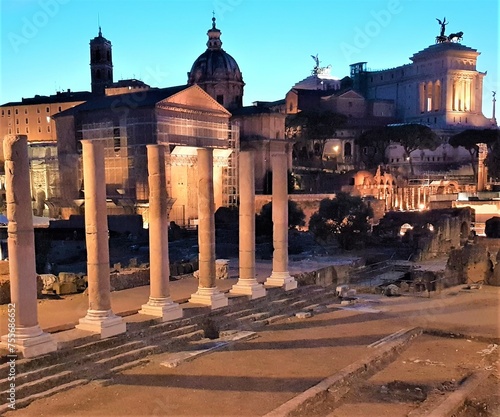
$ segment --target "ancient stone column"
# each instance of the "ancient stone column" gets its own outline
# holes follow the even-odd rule
[[[189,302],[207,305],[214,309],[229,305],[227,297],[216,288],[215,283],[216,276],[215,257],[215,230],[214,207],[213,164],[213,149],[202,148],[197,150],[198,162],[198,234],[199,256],[199,283],[197,292],[192,295]]]
[[[168,202],[166,190],[165,161],[164,149],[158,145],[147,145],[149,197],[149,240],[150,262],[150,294],[148,303],[143,305],[139,313],[149,315],[161,317],[162,321],[174,320],[182,317],[183,313],[179,305],[173,302],[170,296],[169,285],[169,278],[170,274],[168,244]]]
[[[82,150],[85,203],[85,218],[88,286],[89,308],[85,317],[79,320],[78,329],[99,333],[103,339],[126,331],[126,325],[122,318],[114,315],[111,309],[110,292],[110,275],[106,197],[104,153],[104,142],[95,140],[82,140]]]
[[[239,279],[236,285],[233,286],[230,292],[234,294],[249,295],[251,299],[255,299],[265,296],[266,291],[263,285],[258,283],[255,276],[255,210],[254,151],[241,151],[239,155],[239,186],[240,194],[239,217]]]
[[[27,146],[27,135],[5,136],[3,143],[3,149],[5,161],[5,180],[8,227],[8,241],[10,288],[11,302],[6,311],[8,319],[7,335],[2,336],[0,345],[12,355],[20,353],[26,358],[33,357],[55,351],[57,346],[51,335],[43,332],[39,326],[37,314],[37,275],[36,271],[32,205],[31,201],[29,165]]]
[[[272,171],[272,209],[273,231],[273,268],[271,276],[266,280],[265,285],[282,287],[286,290],[291,290],[297,288],[297,283],[293,277],[289,274],[288,267],[288,214],[287,157],[286,152],[276,152],[271,155]]]

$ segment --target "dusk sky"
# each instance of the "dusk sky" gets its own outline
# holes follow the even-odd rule
[[[237,60],[245,82],[244,105],[250,105],[254,100],[281,100],[293,85],[310,74],[314,64],[311,55],[318,54],[322,66],[332,65],[332,74],[340,78],[349,75],[349,64],[365,61],[370,69],[383,69],[410,63],[409,56],[435,43],[440,27],[436,19],[447,19],[446,33],[464,31],[462,44],[479,50],[478,71],[488,72],[484,84],[483,113],[491,118],[491,92],[498,89],[499,6],[495,0],[216,0],[1,0],[1,79],[0,102],[20,101],[22,97],[32,97],[36,94],[47,95],[63,90],[90,91],[89,41],[98,34],[98,18],[104,35],[113,45],[114,80],[136,77],[157,88],[185,84],[192,63],[205,49],[213,11],[217,19],[217,26],[222,32],[223,48]]]

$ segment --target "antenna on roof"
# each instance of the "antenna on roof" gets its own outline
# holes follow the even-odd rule
[[[98,12],[98,20],[99,34],[97,35],[102,36],[100,21],[100,17]]]

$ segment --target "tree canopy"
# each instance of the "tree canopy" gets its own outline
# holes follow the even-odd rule
[[[370,130],[363,133],[357,140],[358,145],[367,147],[372,146],[383,155],[383,159],[385,159],[385,152],[390,143],[398,143],[403,147],[406,157],[409,157],[412,152],[418,149],[424,149],[435,150],[441,143],[440,138],[427,126],[419,124],[402,124],[400,125],[392,125]],[[413,167],[411,159],[409,159],[411,173],[413,173]]]
[[[350,195],[347,193],[339,192],[334,199],[324,199],[320,202],[320,206],[318,211],[312,215],[309,224],[309,230],[318,238],[326,242],[331,238],[336,238],[343,249],[352,249],[356,242],[360,241],[365,237],[369,230],[369,226],[368,219],[373,217],[373,210],[367,205],[363,201],[360,197]]]
[[[317,156],[322,157],[324,147],[326,140],[335,136],[336,130],[344,126],[347,122],[347,116],[330,111],[302,111],[296,114],[289,115],[286,120],[286,127],[289,135],[295,137],[300,140],[310,141]]]
[[[500,169],[496,163],[497,161],[499,148],[498,143],[500,140],[500,134],[498,129],[467,129],[453,136],[449,140],[449,144],[454,147],[462,146],[469,152],[471,159],[471,164],[475,177],[477,174],[475,160],[478,150],[478,143],[484,143],[488,144],[489,152],[486,162],[490,176],[498,177],[500,173]]]

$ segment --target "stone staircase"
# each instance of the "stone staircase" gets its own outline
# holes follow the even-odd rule
[[[99,335],[89,334],[76,329],[53,334],[58,343],[58,351],[31,359],[17,359],[16,364],[16,377],[15,382],[16,408],[21,408],[38,399],[99,379],[105,379],[116,373],[149,361],[149,356],[168,352],[172,352],[189,347],[190,342],[196,342],[206,338],[216,339],[220,332],[231,330],[257,330],[270,323],[290,316],[300,311],[317,309],[327,304],[339,303],[333,287],[305,286],[286,292],[279,288],[269,288],[266,297],[254,300],[239,296],[229,296],[229,306],[213,311],[206,307],[194,307],[186,308],[184,318],[169,322],[159,322],[158,319],[145,320],[137,315],[127,317],[127,333],[104,339],[99,339]],[[9,363],[1,363],[0,368],[0,375],[5,376],[0,382],[0,391],[3,397],[8,390],[11,382],[7,379]],[[7,402],[0,406],[0,415],[7,411]]]

